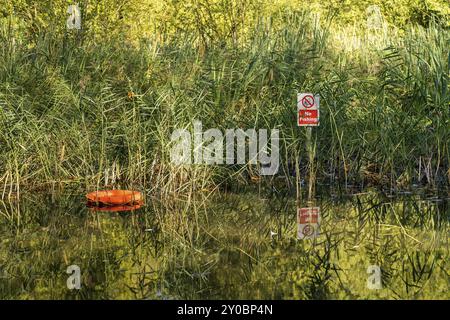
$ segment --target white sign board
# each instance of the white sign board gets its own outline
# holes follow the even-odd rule
[[[297,122],[298,126],[319,126],[319,109],[320,99],[318,95],[314,95],[311,93],[298,93],[297,100]]]

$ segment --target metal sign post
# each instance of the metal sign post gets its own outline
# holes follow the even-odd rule
[[[319,126],[319,109],[320,99],[319,95],[315,95],[315,96],[311,93],[298,93],[297,100],[297,126],[306,126],[306,148],[308,153],[309,159],[309,172],[308,195],[308,201],[311,202],[314,194],[315,176],[314,160],[315,156],[316,145],[312,143],[312,126]]]
[[[313,186],[315,181],[314,166],[314,154],[315,148],[313,148],[312,141],[312,127],[307,127],[306,130],[306,144],[309,160],[309,172],[308,193],[308,201],[311,202],[313,197]]]

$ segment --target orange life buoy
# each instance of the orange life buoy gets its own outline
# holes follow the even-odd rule
[[[89,193],[86,196],[89,202],[97,203],[104,205],[125,205],[142,204],[143,200],[142,194],[138,191],[124,190],[103,190],[101,191],[97,191]]]

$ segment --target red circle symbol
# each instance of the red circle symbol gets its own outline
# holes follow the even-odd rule
[[[306,236],[310,236],[312,235],[314,231],[314,227],[310,224],[306,224],[308,225],[305,225],[302,231],[303,235]]]
[[[314,102],[314,97],[311,95],[307,95],[303,97],[301,101],[302,105],[306,108],[310,108],[314,106],[315,100]]]

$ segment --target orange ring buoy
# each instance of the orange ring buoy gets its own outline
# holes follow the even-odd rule
[[[138,191],[124,190],[103,190],[101,191],[97,191],[89,193],[86,196],[89,202],[105,205],[109,205],[109,206],[113,205],[142,204],[143,200],[142,194]]]

